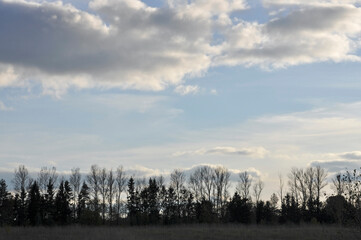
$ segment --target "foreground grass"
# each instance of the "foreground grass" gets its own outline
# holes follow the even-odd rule
[[[361,229],[352,228],[312,226],[289,227],[283,226],[268,227],[262,226],[220,225],[192,225],[190,226],[178,226],[164,227],[160,226],[150,227],[56,227],[48,228],[44,227],[28,228],[0,228],[0,239],[6,239],[23,240],[21,239],[38,240],[48,239],[57,240],[78,240],[82,239],[93,240],[160,240],[235,240],[257,240],[274,239],[281,240],[285,239],[298,240],[322,240],[335,239],[346,240],[361,239]]]

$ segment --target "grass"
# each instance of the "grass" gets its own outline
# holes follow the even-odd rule
[[[187,225],[183,226],[176,226],[164,227],[160,226],[144,227],[73,227],[51,227],[20,228],[8,227],[0,228],[0,240],[12,239],[17,240],[49,240],[78,240],[82,239],[93,240],[176,240],[256,240],[268,240],[266,239],[284,240],[288,239],[295,240],[326,240],[330,239],[339,240],[352,240],[361,239],[361,232],[360,228],[349,228],[330,226],[296,226],[292,227],[288,226],[254,226],[232,225]]]

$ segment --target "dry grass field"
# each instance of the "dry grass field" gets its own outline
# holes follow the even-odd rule
[[[75,240],[85,239],[90,240],[184,240],[264,240],[271,239],[280,240],[326,240],[330,239],[345,240],[352,240],[361,239],[361,232],[360,228],[352,228],[312,226],[290,227],[281,226],[273,227],[246,226],[234,225],[221,226],[213,225],[194,225],[192,226],[181,226],[163,227],[159,226],[153,227],[62,227],[47,228],[45,227],[29,228],[0,228],[0,239],[19,240]]]

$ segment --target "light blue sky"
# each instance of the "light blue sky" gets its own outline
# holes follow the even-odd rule
[[[224,165],[234,173],[247,170],[267,181],[265,195],[277,191],[277,176],[280,171],[285,177],[291,167],[324,166],[332,174],[343,169],[361,166],[361,88],[359,55],[361,26],[359,1],[312,0],[305,4],[300,1],[277,0],[259,1],[210,1],[215,6],[199,0],[184,5],[184,1],[145,1],[163,13],[152,18],[153,10],[148,12],[150,19],[142,19],[140,11],[146,7],[131,6],[130,1],[110,1],[96,0],[97,7],[88,8],[88,1],[68,1],[74,6],[49,4],[45,0],[35,5],[28,2],[0,1],[0,10],[7,13],[0,21],[8,21],[6,26],[0,23],[0,117],[0,172],[12,172],[17,165],[24,164],[34,173],[43,166],[56,166],[61,173],[78,166],[85,173],[93,163],[110,169],[122,165],[145,176],[168,173],[175,168],[190,169],[201,164]],[[23,20],[32,25],[39,36],[21,32],[17,27]],[[45,12],[43,17],[33,17],[37,8]],[[24,44],[12,56],[7,49],[18,49],[16,44]],[[321,21],[316,24],[309,23],[308,15]],[[29,8],[28,15],[11,15]],[[155,29],[156,35],[151,32],[143,35],[142,29]],[[222,23],[217,20],[228,17],[232,22]],[[121,23],[112,22],[118,13]],[[130,12],[131,18],[125,14],[122,10]],[[100,31],[92,39],[93,31]],[[185,14],[181,20],[177,14]],[[104,26],[96,22],[96,17]],[[210,14],[203,14],[208,9]]]

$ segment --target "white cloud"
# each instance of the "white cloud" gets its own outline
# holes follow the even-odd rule
[[[361,1],[359,0],[263,0],[263,4],[266,6],[281,5],[295,5],[310,6],[332,4],[353,4],[360,3]]]
[[[289,12],[286,16],[282,16],[274,19],[264,24],[241,21],[226,32],[227,41],[224,43],[223,54],[216,57],[215,64],[240,65],[257,65],[266,68],[281,68],[293,65],[325,61],[332,61],[336,62],[347,61],[360,61],[360,57],[356,53],[360,46],[359,41],[361,33],[361,10],[353,5],[339,5],[335,6],[314,6],[310,8],[297,9]]]
[[[0,1],[0,22],[7,24],[0,26],[0,62],[10,65],[14,72],[23,81],[35,80],[41,82],[47,94],[57,93],[61,94],[68,88],[72,86],[81,88],[98,87],[111,87],[130,88],[150,90],[161,90],[170,85],[179,83],[185,77],[197,76],[203,73],[208,67],[210,63],[210,25],[206,20],[179,13],[175,9],[163,8],[150,8],[138,1],[123,1],[95,1],[89,4],[97,14],[92,14],[77,9],[70,5],[65,5],[60,2],[52,3],[47,2],[37,3],[24,1],[20,2],[8,2]],[[11,81],[1,81],[3,86],[13,85]]]
[[[180,94],[180,95],[184,95],[193,94],[193,95],[199,92],[200,89],[199,86],[193,85],[180,85],[175,88],[174,92]]]
[[[11,107],[7,107],[1,100],[0,103],[0,111],[12,111],[15,110]]]
[[[176,86],[176,92],[183,94],[196,91],[195,86],[179,85],[189,78],[200,76],[206,72],[211,66],[230,65],[260,66],[264,68],[280,68],[294,65],[325,61],[361,61],[357,53],[360,48],[361,24],[361,11],[357,4],[361,1],[351,1],[321,0],[317,1],[283,0],[264,1],[264,5],[277,6],[272,11],[275,18],[265,23],[251,22],[240,19],[231,21],[232,13],[249,8],[244,0],[168,0],[168,6],[153,8],[138,0],[94,0],[89,3],[91,11],[79,10],[71,5],[60,2],[32,1],[2,1],[0,3],[0,24],[0,40],[0,87],[28,87],[35,83],[41,83],[44,93],[60,97],[69,87],[81,88],[116,88],[147,90],[162,90],[170,86]]]
[[[221,147],[216,147],[209,149],[200,149],[192,151],[182,151],[174,153],[173,156],[178,157],[184,156],[187,155],[201,155],[214,154],[229,155],[233,155],[248,156],[254,158],[264,158],[268,153],[268,152],[265,148],[261,147],[249,148],[241,148],[227,147],[223,146]]]

